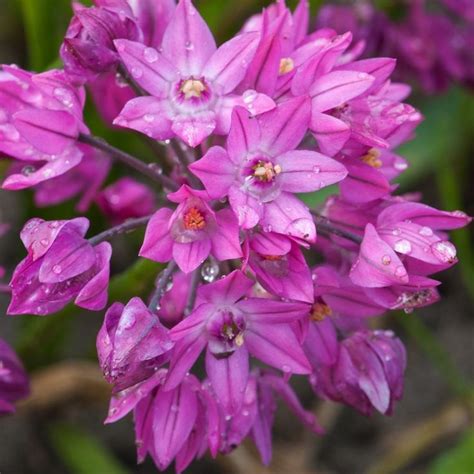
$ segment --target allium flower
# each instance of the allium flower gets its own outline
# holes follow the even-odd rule
[[[132,298],[126,306],[119,303],[113,304],[106,313],[104,322],[97,336],[97,347],[100,365],[107,381],[114,385],[114,391],[120,391],[148,378],[155,372],[156,366],[160,366],[170,358],[169,350],[174,346],[168,335],[168,331],[161,325],[158,317],[151,312],[139,298]]]
[[[227,414],[234,414],[239,410],[243,402],[243,395],[249,372],[249,353],[262,361],[287,373],[310,373],[309,364],[299,345],[291,324],[307,315],[309,308],[308,304],[286,302],[255,298],[244,298],[254,283],[239,271],[235,271],[224,278],[212,284],[201,287],[198,292],[200,303],[188,317],[171,330],[171,339],[176,342],[165,387],[166,390],[177,385],[192,366],[203,349],[207,347],[206,360],[207,373],[217,397]]]
[[[160,51],[140,43],[123,40],[116,40],[115,44],[124,63],[134,79],[151,96],[136,98],[129,102],[114,123],[140,131],[158,140],[165,140],[177,136],[190,146],[195,147],[212,133],[223,134],[228,132],[232,107],[238,104],[245,105],[245,100],[232,93],[243,79],[249,62],[256,51],[258,35],[250,33],[240,35],[224,44],[217,50],[213,36],[206,24],[189,0],[181,0],[178,5],[163,36]],[[256,113],[261,112],[273,107],[273,103],[264,102],[263,109],[252,111]]]
[[[394,402],[401,398],[403,391],[403,376],[406,364],[406,354],[402,343],[395,337],[391,331],[358,331],[340,343],[336,362],[326,366],[321,365],[313,380],[313,387],[320,396],[345,403],[352,406],[364,414],[369,416],[375,409],[384,414],[392,414]]]
[[[12,413],[15,411],[14,403],[19,400],[29,395],[29,381],[21,362],[13,350],[4,340],[0,339],[0,415]]]
[[[68,221],[46,221],[35,218],[27,222],[20,235],[29,255],[17,266],[10,283],[12,297],[7,313],[11,315],[22,314],[46,315],[61,310],[72,298],[78,306],[92,310],[102,310],[106,304],[109,273],[109,262],[111,255],[110,243],[104,242],[93,247],[84,237],[89,225],[87,218],[78,218]]]
[[[112,222],[119,223],[129,218],[146,216],[152,213],[155,208],[155,197],[151,189],[146,185],[128,177],[125,177],[120,179],[106,188],[97,195],[96,200],[103,213],[111,218]]]
[[[18,190],[33,186],[48,179],[61,175],[80,163],[83,152],[75,143],[80,132],[88,132],[82,120],[82,111],[85,97],[82,89],[73,87],[62,71],[54,70],[35,75],[15,67],[3,66],[3,70],[0,74],[0,152],[26,163],[21,173],[11,174],[3,183],[3,189]]]
[[[276,109],[255,119],[249,118],[247,110],[239,108],[234,111],[226,149],[219,147],[212,147],[202,159],[192,164],[190,168],[202,181],[211,197],[218,198],[228,195],[231,206],[238,217],[240,226],[250,229],[260,222],[267,230],[289,235],[311,241],[315,240],[315,230],[312,218],[306,208],[293,194],[297,192],[310,192],[340,181],[346,176],[347,172],[341,164],[315,151],[303,150],[295,150],[305,135],[309,123],[310,105],[306,97],[299,97],[280,104]]]
[[[87,8],[78,3],[74,3],[74,16],[66,33],[64,41],[61,47],[60,55],[64,63],[66,72],[81,83],[102,73],[109,71],[115,67],[119,60],[113,41],[118,38],[124,38],[132,40],[138,40],[142,38],[142,33],[136,22],[134,15],[126,0],[94,0],[95,6]]]
[[[180,204],[174,212],[167,208],[160,209],[152,218],[148,224],[143,245],[140,251],[141,256],[160,262],[167,262],[173,258],[183,272],[188,273],[194,270],[211,254],[219,260],[224,260],[242,257],[242,253],[239,242],[238,226],[236,218],[228,208],[216,212],[209,206],[209,197],[205,191],[196,191],[184,184],[177,192],[167,195],[170,200]]]

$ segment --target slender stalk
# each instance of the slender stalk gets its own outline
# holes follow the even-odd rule
[[[139,96],[145,96],[150,95],[138,84],[137,84],[126,68],[123,64],[119,64],[117,71],[120,75],[128,84],[133,91]]]
[[[144,226],[148,223],[152,216],[153,215],[149,215],[144,217],[126,220],[125,222],[121,224],[106,230],[92,237],[88,240],[91,245],[96,245],[104,241],[106,241],[115,236],[127,232],[132,231]]]
[[[178,186],[172,179],[162,174],[161,168],[155,164],[149,165],[129,154],[109,144],[103,139],[89,135],[86,135],[81,133],[78,138],[79,141],[83,143],[94,147],[107,153],[113,157],[157,182],[159,182],[162,186],[172,190],[176,190]]]
[[[201,271],[202,265],[192,272],[191,282],[187,300],[185,310],[184,312],[186,316],[190,314],[194,308],[195,303],[197,294],[198,285],[201,279]]]
[[[167,266],[160,274],[157,280],[156,287],[149,304],[150,311],[155,312],[157,311],[159,303],[166,289],[166,285],[167,285],[169,281],[177,267],[175,261],[171,260]]]
[[[312,214],[317,225],[317,228],[321,230],[326,233],[336,235],[340,237],[344,238],[358,244],[362,243],[362,237],[346,230],[335,227],[332,222],[328,219],[320,215],[316,211],[310,210],[311,214]]]
[[[190,172],[188,167],[193,161],[185,150],[183,150],[180,144],[176,139],[170,140],[170,144],[176,156],[182,167],[187,179],[192,186],[193,187],[198,189],[202,188],[199,180]]]

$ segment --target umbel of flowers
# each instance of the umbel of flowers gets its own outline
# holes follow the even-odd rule
[[[149,454],[160,470],[174,463],[180,473],[197,457],[229,452],[250,436],[266,465],[271,459],[271,434],[277,399],[283,400],[306,427],[320,435],[324,430],[301,404],[291,386],[292,377],[305,377],[319,397],[350,405],[364,414],[391,414],[402,393],[406,359],[403,344],[391,331],[369,330],[369,320],[390,310],[411,310],[438,301],[437,281],[431,276],[456,264],[456,251],[446,232],[466,225],[471,219],[460,211],[448,212],[428,207],[412,195],[397,195],[395,180],[409,165],[394,149],[412,136],[423,116],[404,101],[410,89],[390,80],[396,61],[386,57],[359,59],[362,49],[353,45],[351,32],[340,34],[329,28],[310,31],[308,3],[302,0],[293,13],[280,1],[247,21],[237,35],[217,48],[213,35],[190,0],[96,0],[90,9],[77,4],[61,50],[64,69],[35,74],[7,65],[0,72],[0,150],[12,161],[2,188],[13,190],[31,188],[40,207],[76,197],[80,213],[95,201],[115,225],[98,235],[87,237],[89,222],[85,217],[57,221],[29,220],[20,235],[27,254],[11,277],[9,314],[51,315],[70,302],[93,311],[106,307],[113,236],[145,225],[147,230],[138,255],[162,264],[153,293],[110,305],[97,338],[98,358],[105,377],[113,387],[108,424],[133,412],[139,463]],[[92,135],[82,117],[86,89],[107,122],[118,129],[131,129],[161,147],[152,166]],[[147,184],[125,176],[101,190],[109,171],[118,161],[140,173]],[[319,209],[309,209],[300,196],[333,185],[334,193]],[[0,382],[0,400],[11,401]]]

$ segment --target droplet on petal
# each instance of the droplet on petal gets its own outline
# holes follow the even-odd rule
[[[446,263],[453,263],[456,259],[456,248],[451,242],[447,241],[441,241],[434,243],[431,247],[433,253],[441,262]]]
[[[408,254],[412,251],[412,247],[410,242],[406,239],[402,239],[402,240],[397,241],[394,246],[394,250],[399,253],[404,254]]]
[[[382,258],[382,263],[385,265],[389,265],[391,262],[391,257],[388,255],[384,255]]]
[[[158,52],[153,48],[151,48],[149,47],[145,49],[143,53],[145,60],[149,63],[153,63],[157,61],[158,59]]]
[[[424,226],[419,230],[419,234],[423,236],[427,236],[428,237],[433,235],[433,232],[431,228],[426,226]]]

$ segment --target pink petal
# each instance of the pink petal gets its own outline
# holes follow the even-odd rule
[[[211,241],[207,238],[202,240],[198,240],[188,243],[184,243],[174,242],[172,251],[174,260],[183,273],[188,273],[196,269],[209,255],[211,248]]]
[[[209,28],[197,10],[195,9],[190,0],[180,0],[164,34],[162,44],[163,55],[179,69],[182,75],[200,75],[206,63],[216,50],[216,45],[212,34]]]
[[[313,109],[311,119],[310,128],[314,135],[322,152],[330,156],[336,155],[343,147],[351,135],[351,130],[348,124],[333,116],[321,113]]]
[[[211,111],[204,111],[202,112],[196,112],[191,115],[180,115],[173,118],[172,128],[173,132],[191,147],[195,147],[200,144],[213,132],[216,126],[216,122],[215,113]]]
[[[216,213],[216,219],[218,227],[210,236],[212,244],[212,254],[219,260],[225,260],[238,258],[242,258],[242,250],[240,245],[239,230],[237,219],[231,209],[224,209]]]
[[[139,253],[140,256],[159,262],[166,262],[170,260],[172,256],[172,248],[174,242],[171,237],[168,230],[169,222],[173,213],[174,212],[167,208],[163,208],[156,212],[149,222],[146,229],[144,241]]]

